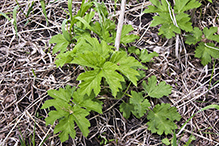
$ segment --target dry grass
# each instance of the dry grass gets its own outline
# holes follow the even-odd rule
[[[124,119],[118,109],[118,104],[113,100],[105,101],[103,110],[106,111],[101,115],[91,114],[89,118],[92,125],[90,128],[90,133],[87,138],[83,137],[78,128],[77,131],[77,137],[61,144],[57,136],[53,134],[54,126],[46,126],[44,120],[47,115],[47,111],[40,109],[42,102],[49,98],[46,92],[49,89],[55,89],[63,87],[67,84],[74,86],[77,85],[76,78],[80,71],[79,67],[74,68],[66,65],[62,68],[56,68],[54,61],[55,56],[51,53],[52,46],[48,43],[51,36],[61,32],[60,28],[62,21],[66,16],[62,9],[67,10],[67,2],[57,1],[53,3],[49,2],[46,7],[49,23],[47,26],[39,1],[36,1],[31,14],[26,18],[20,9],[18,9],[17,18],[18,36],[16,36],[14,27],[9,21],[0,15],[0,145],[4,146],[17,145],[21,145],[18,136],[20,134],[19,127],[23,136],[30,142],[31,135],[33,135],[34,123],[36,123],[36,145],[40,145],[49,134],[48,140],[43,145],[93,145],[98,146],[103,139],[116,139],[108,143],[108,145],[146,145],[160,145],[164,136],[153,135],[147,130],[146,121],[146,116],[140,119],[132,117],[128,120]],[[160,81],[164,80],[173,87],[173,91],[169,98],[163,98],[156,102],[168,102],[177,108],[182,117],[181,121],[177,123],[178,127],[182,126],[188,118],[202,108],[210,104],[219,104],[219,83],[215,82],[219,80],[219,61],[216,62],[212,84],[217,83],[209,90],[209,82],[212,70],[213,63],[205,67],[200,64],[200,60],[194,57],[194,48],[191,46],[186,46],[182,43],[181,36],[177,41],[174,39],[166,40],[157,35],[157,28],[148,27],[152,16],[147,14],[142,14],[142,12],[150,2],[133,0],[127,3],[125,15],[125,23],[132,24],[135,29],[134,33],[139,34],[141,37],[134,45],[140,48],[146,48],[150,51],[155,51],[159,52],[160,56],[154,59],[154,63],[149,64],[149,69],[146,76],[156,75]],[[195,116],[177,136],[182,145],[188,140],[190,135],[194,135],[197,139],[192,143],[197,146],[212,146],[219,145],[219,111],[212,109],[200,113]],[[195,25],[201,28],[208,26],[214,26],[218,27],[218,19],[219,9],[215,0],[214,4],[204,6],[202,17],[195,18]],[[4,0],[0,2],[0,11],[6,13],[11,19],[13,8],[17,5],[15,1]],[[112,0],[105,1],[110,13],[118,18],[119,6],[118,3],[116,11]],[[22,10],[26,13],[33,0],[25,1],[18,1]],[[77,11],[81,2],[74,1],[74,10]],[[25,25],[27,20],[31,21]],[[178,51],[175,49],[178,45]],[[177,59],[175,54],[178,54]]]

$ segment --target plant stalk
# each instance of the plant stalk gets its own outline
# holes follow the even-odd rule
[[[115,41],[115,45],[116,51],[119,51],[120,42],[122,29],[123,25],[125,10],[126,4],[126,0],[122,0],[121,5],[121,9],[118,23],[116,37]]]

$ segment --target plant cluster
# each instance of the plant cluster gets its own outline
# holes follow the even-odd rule
[[[132,47],[128,48],[129,52],[138,52],[136,58],[133,57],[125,51],[124,51],[127,44],[133,42],[140,37],[136,35],[128,33],[134,29],[131,25],[124,25],[121,34],[121,42],[125,47],[120,49],[119,51],[115,51],[114,45],[116,33],[116,27],[115,22],[109,19],[107,9],[104,3],[88,2],[82,1],[81,7],[77,14],[73,15],[72,10],[72,0],[68,1],[69,18],[64,20],[62,24],[62,35],[61,33],[54,36],[50,39],[50,43],[56,43],[53,49],[53,54],[58,53],[55,63],[57,67],[61,67],[66,64],[73,64],[82,66],[85,71],[80,74],[76,79],[80,82],[78,87],[70,87],[68,84],[65,88],[53,89],[48,91],[48,95],[52,97],[53,99],[46,100],[41,109],[46,109],[54,106],[56,110],[51,110],[48,117],[45,119],[47,124],[53,124],[57,119],[59,123],[55,125],[54,133],[59,133],[60,140],[63,142],[68,140],[69,136],[75,138],[76,134],[75,125],[76,123],[84,136],[88,136],[89,132],[90,122],[86,117],[93,111],[102,114],[102,101],[95,97],[102,96],[107,91],[107,95],[123,101],[120,106],[120,110],[125,118],[129,118],[131,114],[139,118],[148,113],[147,117],[148,121],[147,124],[152,133],[164,134],[171,134],[176,127],[175,120],[179,121],[181,117],[175,108],[165,103],[157,104],[153,109],[147,97],[156,98],[160,98],[164,96],[168,96],[171,93],[172,87],[164,82],[157,83],[157,79],[156,76],[149,77],[147,84],[144,80],[142,84],[144,90],[140,92],[130,91],[130,95],[128,89],[131,84],[137,87],[137,82],[145,76],[144,69],[148,68],[144,65],[154,57],[159,55],[154,52],[149,54],[147,50],[139,50]],[[94,19],[95,14],[98,14],[99,19]],[[125,87],[128,82],[129,86]]]
[[[146,76],[143,70],[147,69],[146,65],[154,57],[159,55],[155,52],[150,53],[145,49],[140,50],[134,47],[126,47],[127,43],[133,42],[140,37],[130,33],[134,28],[130,25],[124,25],[121,34],[121,44],[123,44],[119,51],[116,51],[114,46],[116,35],[116,26],[115,22],[109,19],[109,15],[106,7],[104,3],[90,2],[85,3],[85,0],[83,0],[79,11],[73,15],[72,8],[72,0],[68,0],[68,19],[63,20],[62,25],[62,33],[56,35],[51,38],[49,42],[55,45],[53,49],[53,54],[59,53],[56,57],[55,63],[57,67],[61,67],[66,64],[80,65],[85,70],[77,78],[80,84],[76,87],[72,87],[68,85],[64,88],[60,88],[57,90],[52,89],[47,92],[53,99],[46,100],[41,109],[46,109],[52,107],[56,109],[49,112],[49,116],[45,119],[47,124],[54,124],[58,119],[58,124],[55,125],[54,133],[59,133],[60,141],[65,142],[70,136],[75,139],[76,133],[75,126],[77,125],[84,136],[88,136],[89,132],[90,122],[86,117],[93,111],[102,114],[102,98],[96,98],[105,94],[112,96],[116,99],[122,101],[119,107],[125,118],[128,119],[131,114],[138,118],[147,115],[148,122],[146,123],[149,129],[152,133],[156,133],[160,135],[174,133],[177,126],[174,122],[182,119],[176,108],[167,103],[156,104],[153,108],[148,99],[158,99],[167,96],[171,93],[172,87],[163,81],[158,83],[156,76],[152,76],[142,83],[143,90],[137,92],[129,89],[130,85],[138,86],[137,82]],[[175,0],[175,5],[173,6],[166,0],[150,0],[154,6],[150,6],[143,12],[148,13],[158,13],[158,16],[154,16],[151,26],[156,26],[160,24],[159,34],[163,35],[169,39],[175,36],[175,34],[181,34],[183,30],[189,34],[186,37],[186,43],[190,45],[199,43],[194,56],[202,59],[202,64],[205,65],[211,61],[211,56],[215,58],[219,58],[219,54],[218,50],[213,43],[205,42],[200,42],[205,38],[211,41],[219,41],[219,35],[214,35],[217,31],[215,27],[205,28],[202,32],[198,27],[193,28],[189,15],[185,13],[188,10],[200,7],[202,4],[195,0]],[[163,139],[164,143],[168,143],[167,139]],[[135,57],[131,56],[132,52],[136,54]],[[94,19],[96,13],[99,19]]]
[[[197,27],[193,27],[191,21],[190,22],[191,18],[189,14],[184,13],[192,9],[199,8],[201,5],[201,3],[195,0],[175,0],[174,6],[172,7],[171,3],[166,0],[161,0],[161,2],[158,0],[150,0],[154,6],[148,6],[148,9],[144,9],[144,13],[157,13],[158,15],[153,17],[153,19],[151,24],[152,28],[153,26],[162,25],[159,29],[159,35],[162,35],[169,39],[175,36],[175,34],[182,34],[182,30],[186,32],[186,39],[185,43],[191,45],[191,44],[195,45],[198,44],[197,48],[196,46],[195,57],[202,59],[201,60],[201,62],[204,66],[211,62],[211,57],[218,59],[219,57],[219,48],[214,46],[216,45],[212,42],[214,41],[219,42],[219,35],[215,34],[218,30],[218,28],[216,27],[212,27],[208,28],[206,27],[202,30],[201,30]],[[208,1],[212,3],[212,1],[210,0]]]
[[[191,21],[191,16],[185,13],[192,9],[197,9],[202,5],[199,1],[195,0],[175,0],[174,3],[171,3],[167,0],[150,0],[153,5],[149,6],[144,11],[144,13],[156,13],[159,15],[154,16],[150,26],[154,27],[155,26],[160,25],[159,32],[158,34],[163,36],[169,39],[177,35],[181,35],[183,31],[186,39],[185,43],[189,45],[195,45],[195,54],[194,56],[201,59],[201,64],[204,66],[211,62],[212,58],[219,59],[219,48],[215,46],[215,42],[219,43],[218,27],[204,27],[203,31],[199,27],[194,27]],[[190,117],[180,129],[182,129],[189,120],[197,114],[197,113],[210,108],[214,108],[219,109],[219,105],[210,105],[205,107]],[[172,145],[177,145],[175,130],[171,142]],[[195,138],[191,135],[186,145],[189,145]],[[170,144],[169,140],[166,138],[161,141],[168,146]],[[212,0],[207,0],[211,3],[212,3]],[[152,132],[154,130],[150,129]],[[213,67],[214,69],[215,62]],[[213,71],[211,76],[212,78]]]

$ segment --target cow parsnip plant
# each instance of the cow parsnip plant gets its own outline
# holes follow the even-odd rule
[[[129,118],[131,114],[139,118],[148,113],[148,128],[151,132],[161,134],[163,133],[168,134],[176,127],[174,121],[180,119],[180,115],[177,113],[176,108],[172,107],[168,104],[158,104],[151,111],[151,106],[148,97],[156,98],[160,98],[164,96],[168,96],[171,92],[172,87],[164,82],[157,83],[157,78],[154,76],[148,78],[148,82],[143,82],[142,84],[144,91],[142,92],[130,91],[131,95],[125,92],[130,88],[123,86],[127,82],[131,85],[137,86],[138,79],[145,77],[144,73],[141,69],[147,69],[142,63],[148,63],[154,56],[158,56],[158,54],[153,52],[149,54],[147,50],[135,51],[139,57],[137,59],[131,56],[122,47],[120,51],[115,51],[114,45],[116,33],[115,29],[116,27],[115,22],[108,19],[108,13],[104,3],[88,2],[82,1],[81,7],[77,14],[73,15],[72,12],[72,0],[68,0],[69,20],[65,19],[62,24],[62,35],[61,33],[54,36],[50,39],[50,43],[54,43],[56,44],[53,49],[53,54],[58,53],[55,63],[57,67],[61,67],[66,64],[74,64],[82,66],[85,71],[80,74],[76,79],[80,81],[78,87],[71,87],[68,85],[64,88],[59,88],[58,90],[52,89],[48,91],[48,95],[54,99],[46,100],[41,109],[47,109],[51,107],[55,107],[55,110],[51,110],[45,120],[47,125],[49,124],[53,125],[56,121],[58,122],[55,127],[54,133],[60,132],[59,135],[61,142],[68,140],[70,135],[74,139],[76,135],[75,125],[77,125],[85,137],[88,136],[89,132],[90,122],[86,117],[93,111],[102,114],[102,102],[95,97],[105,94],[107,88],[108,93],[106,95],[115,97],[116,99],[124,97],[123,102],[120,106],[120,110],[125,118]],[[135,41],[139,36],[128,33],[134,29],[131,25],[124,25],[122,31],[121,38],[121,42],[124,46],[128,43]],[[93,19],[95,14],[99,14],[99,20]],[[162,116],[164,112],[170,116],[166,118]],[[134,50],[129,48],[129,52]],[[156,120],[156,124],[151,124]],[[128,102],[124,102],[127,98]]]
[[[158,15],[153,17],[151,24],[152,28],[153,26],[162,25],[159,29],[159,35],[163,35],[167,38],[169,39],[175,36],[175,34],[181,34],[182,30],[188,33],[186,35],[186,39],[185,43],[190,44],[188,45],[194,44],[194,45],[198,44],[198,47],[196,47],[195,56],[196,57],[201,59],[201,62],[204,66],[211,62],[211,57],[218,59],[219,57],[219,48],[215,46],[212,42],[214,41],[219,42],[219,35],[215,35],[219,28],[215,27],[210,27],[209,30],[206,26],[203,30],[201,30],[197,27],[192,28],[191,17],[187,14],[185,12],[191,9],[197,8],[201,6],[201,3],[196,0],[175,0],[174,6],[172,7],[170,3],[166,0],[161,0],[161,2],[158,0],[149,0],[152,2],[153,6],[148,6],[148,9],[144,9],[144,13],[157,13]],[[212,3],[212,2],[213,1],[209,0],[208,1]]]

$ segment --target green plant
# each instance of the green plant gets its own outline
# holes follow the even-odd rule
[[[1,15],[4,16],[8,21],[12,21],[11,22],[14,26],[15,32],[17,36],[17,22],[16,18],[18,17],[16,17],[17,13],[17,9],[20,7],[16,6],[15,6],[13,10],[13,14],[12,12],[13,16],[13,19],[11,19],[11,18],[7,16],[8,15],[2,12],[0,12],[0,17]]]
[[[128,119],[131,113],[137,117],[138,118],[140,118],[145,115],[146,112],[148,112],[147,118],[149,121],[147,122],[148,128],[152,133],[157,133],[161,136],[165,131],[165,134],[169,134],[173,132],[172,130],[176,128],[178,128],[177,127],[174,122],[175,120],[180,121],[181,117],[178,113],[176,108],[174,107],[170,107],[170,104],[164,104],[166,103],[158,104],[151,110],[148,108],[151,106],[149,102],[145,97],[149,96],[155,98],[160,98],[164,96],[165,95],[169,95],[171,92],[172,87],[164,82],[162,82],[157,85],[157,79],[155,76],[151,76],[153,77],[148,78],[148,84],[145,82],[142,83],[144,89],[143,93],[140,92],[138,93],[134,91],[131,91],[131,95],[128,95],[131,97],[128,102],[129,103],[123,102],[120,106],[120,111],[123,112],[123,116]],[[142,94],[146,94],[143,98]]]
[[[27,13],[24,12],[21,7],[17,0],[16,1],[16,2],[21,11],[25,16],[28,20],[26,21],[25,26],[26,26],[29,21],[28,17],[31,12],[31,10],[32,10],[35,3],[34,1],[31,3],[30,8],[28,3],[28,8],[29,6]]]
[[[182,130],[191,119],[197,114],[203,111],[214,108],[218,110],[219,110],[219,105],[215,104],[211,104],[213,105],[209,105],[201,109],[195,113],[182,125],[178,131],[178,133]],[[177,146],[177,142],[176,133],[174,129],[173,133],[173,137],[171,141],[171,145],[173,146]],[[194,139],[195,141],[195,138],[192,134],[189,138],[189,139],[184,146],[189,146]],[[169,139],[165,138],[161,141],[165,144],[168,145],[170,145]]]
[[[65,89],[61,88],[57,91],[58,90],[49,90],[48,93],[50,96],[54,98],[55,99],[48,100],[43,104],[42,109],[48,108],[52,106],[53,106],[57,109],[54,111],[50,111],[49,113],[49,117],[46,118],[46,124],[52,124],[56,121],[55,120],[59,119],[59,124],[57,124],[54,130],[54,133],[59,133],[57,132],[62,131],[59,135],[60,139],[62,142],[68,140],[68,135],[69,135],[74,138],[76,134],[75,128],[75,124],[73,123],[76,123],[82,132],[84,136],[87,136],[89,132],[88,128],[90,125],[89,121],[85,118],[89,113],[91,110],[95,111],[99,113],[102,113],[102,107],[100,102],[95,101],[95,97],[94,94],[93,94],[89,96],[85,96],[81,95],[81,93],[77,91],[75,91],[75,87],[71,88],[71,87],[67,85]]]
[[[196,57],[201,59],[201,62],[204,66],[211,62],[211,57],[218,59],[219,57],[219,48],[215,46],[212,42],[213,41],[219,42],[219,35],[213,35],[217,32],[218,28],[216,27],[210,27],[209,30],[206,26],[203,30],[201,30],[197,27],[192,28],[192,24],[190,21],[191,17],[187,14],[185,12],[191,9],[197,8],[201,6],[201,3],[195,0],[175,0],[174,6],[172,8],[170,3],[166,0],[161,0],[161,2],[158,1],[160,0],[150,0],[154,6],[148,6],[148,9],[144,9],[144,13],[158,13],[158,16],[154,16],[152,22],[151,21],[151,26],[156,26],[161,24],[161,28],[160,26],[158,35],[163,35],[167,38],[169,39],[175,36],[175,34],[181,34],[182,30],[188,33],[186,36],[186,41],[184,42],[190,45],[193,44],[195,45],[198,44],[198,47],[196,47],[195,56]],[[211,2],[213,1],[208,1]]]
[[[25,140],[20,129],[18,125],[18,128],[20,135],[18,135],[19,141],[20,139],[21,146],[26,146],[26,143],[28,143],[28,146],[32,146],[30,145],[35,146],[36,144],[35,140],[36,130],[36,121],[34,124],[33,135],[30,136],[30,143],[28,138],[26,138]],[[43,143],[49,138],[49,134],[42,142],[40,145],[40,146],[44,144]]]
[[[193,45],[198,44],[197,48],[196,46],[195,57],[196,57],[201,59],[202,61],[201,62],[204,66],[211,62],[211,57],[218,59],[219,57],[219,48],[217,47],[215,47],[214,43],[210,42],[212,41],[216,41],[219,42],[219,35],[213,35],[217,32],[218,28],[216,27],[210,27],[209,29],[205,27],[202,32],[197,26],[196,28],[195,26],[194,31],[192,31],[190,35],[189,33],[186,37],[186,39],[185,43],[190,44],[188,45],[195,44]],[[205,40],[205,42],[200,40]]]
[[[45,16],[47,25],[48,25],[48,20],[46,12],[45,3],[45,1],[44,0],[40,0],[41,5],[44,16]]]
[[[31,10],[32,10],[35,3],[35,1],[33,1],[27,11],[27,13],[25,13],[22,9],[22,8],[19,4],[17,0],[15,0],[17,4],[18,5],[14,7],[12,14],[12,20],[7,14],[9,13],[6,13],[0,12],[0,16],[3,16],[9,21],[13,24],[15,30],[16,36],[18,32],[17,25],[17,11],[20,10],[28,20],[26,21],[25,26],[26,26],[29,21],[28,15],[29,16],[31,12]],[[47,24],[48,24],[48,20],[45,8],[45,4],[44,0],[40,0],[41,5],[43,13],[46,19]],[[10,11],[9,15],[11,13]],[[29,7],[29,4],[28,5]]]
[[[41,108],[46,109],[53,106],[56,110],[49,111],[49,116],[45,119],[47,124],[53,124],[57,119],[59,123],[55,125],[54,133],[60,132],[59,135],[61,142],[68,140],[69,135],[74,139],[76,135],[75,122],[84,136],[88,136],[90,123],[86,117],[92,111],[102,114],[102,103],[100,99],[94,98],[100,95],[107,94],[107,96],[112,96],[116,99],[120,99],[124,101],[120,106],[120,110],[126,119],[132,114],[138,118],[140,118],[148,112],[148,129],[155,133],[161,134],[163,133],[168,134],[172,132],[173,128],[176,128],[174,121],[180,119],[180,116],[177,112],[175,107],[170,107],[170,104],[158,104],[152,110],[148,107],[151,107],[150,103],[147,97],[160,98],[164,96],[168,96],[171,92],[172,87],[164,82],[157,83],[157,78],[154,76],[148,78],[148,83],[144,82],[142,84],[144,91],[141,92],[131,91],[131,95],[127,94],[130,85],[137,86],[138,81],[145,76],[143,71],[138,69],[148,69],[141,63],[148,63],[154,56],[158,56],[158,54],[153,52],[149,54],[145,49],[139,51],[135,48],[128,48],[128,52],[138,52],[138,60],[132,56],[128,55],[124,48],[120,48],[120,51],[115,51],[114,45],[116,33],[115,28],[115,22],[108,19],[108,13],[104,3],[88,2],[82,1],[81,7],[77,14],[73,15],[72,10],[72,1],[68,0],[69,20],[65,19],[62,24],[62,34],[57,34],[50,39],[50,43],[56,43],[53,49],[53,54],[58,53],[55,63],[57,67],[62,66],[65,64],[74,64],[82,66],[85,71],[80,74],[76,79],[80,81],[78,88],[67,85],[65,88],[53,89],[48,91],[48,95],[52,97],[53,99],[46,100]],[[124,25],[122,31],[121,38],[121,42],[124,46],[128,43],[132,42],[139,37],[133,34],[129,35],[129,32],[133,30],[132,25]],[[96,12],[99,16],[99,21],[92,20]],[[161,120],[161,123],[151,124],[157,120]],[[168,117],[166,118],[161,115],[165,113]],[[129,83],[128,88],[123,84]],[[125,100],[129,100],[126,104]]]
[[[160,24],[162,25],[159,29],[159,35],[163,35],[167,38],[169,39],[175,36],[175,33],[180,34],[181,34],[181,30],[188,32],[193,30],[189,15],[185,13],[184,12],[191,9],[200,7],[201,5],[202,4],[195,0],[175,0],[174,6],[172,9],[170,2],[169,2],[166,0],[161,0],[161,2],[158,1],[160,0],[150,0],[151,2],[154,6],[148,6],[148,9],[146,9],[145,8],[144,13],[157,13],[160,15],[152,17],[154,18],[150,26],[156,26]]]
[[[100,135],[97,137],[102,139],[101,140],[100,145],[105,145],[112,141],[115,141],[115,139],[111,139],[107,140],[108,139],[104,136]],[[102,134],[106,134],[104,133],[106,132],[102,133]]]
[[[216,27],[212,27],[208,28],[206,27],[202,30],[201,30],[197,27],[192,28],[192,24],[190,21],[191,17],[187,14],[185,12],[191,9],[193,9],[197,8],[201,6],[201,3],[195,0],[175,0],[173,5],[172,6],[168,0],[149,0],[152,2],[153,6],[148,6],[148,9],[144,9],[144,13],[158,13],[158,16],[154,16],[152,21],[151,24],[152,28],[153,26],[162,25],[160,26],[158,35],[162,35],[169,39],[173,37],[177,34],[181,34],[183,30],[184,31],[188,34],[185,35],[186,39],[185,43],[191,45],[197,45],[195,53],[195,57],[200,58],[201,60],[202,65],[206,65],[211,62],[211,57],[218,59],[219,57],[219,48],[214,45],[213,41],[219,42],[219,35],[215,34],[218,30],[218,28]],[[209,108],[215,108],[219,109],[217,105],[211,105],[204,108],[197,112],[197,113],[201,111],[205,110]],[[176,136],[175,131],[173,128],[174,132],[172,141],[172,145],[177,145],[176,140]],[[168,145],[170,144],[169,140],[166,138],[162,140],[163,143]],[[194,138],[191,136],[189,140],[185,145],[189,145]],[[195,114],[189,118],[184,125],[192,118]],[[215,65],[215,61],[213,67],[214,70]],[[213,74],[213,70],[211,76],[212,79]],[[212,3],[212,2],[213,1],[209,0],[208,1]],[[160,118],[163,116],[157,116]],[[211,85],[211,81],[210,79],[210,83]],[[158,106],[157,104],[155,107]],[[176,116],[176,114],[173,115]]]
[[[153,77],[148,78],[148,83],[145,82],[145,80],[142,84],[144,90],[143,93],[141,92],[138,93],[134,91],[131,91],[131,95],[127,95],[131,97],[128,102],[129,103],[123,102],[120,106],[120,111],[123,112],[123,116],[126,118],[129,118],[131,112],[137,117],[139,118],[143,116],[146,112],[148,110],[149,110],[150,105],[149,101],[144,98],[148,96],[155,98],[160,98],[164,96],[164,95],[168,95],[171,93],[172,87],[164,82],[162,82],[157,85],[157,80],[156,76],[151,76]],[[142,94],[145,94],[143,98]],[[165,103],[164,107],[166,105]],[[163,108],[163,105],[162,106]]]

